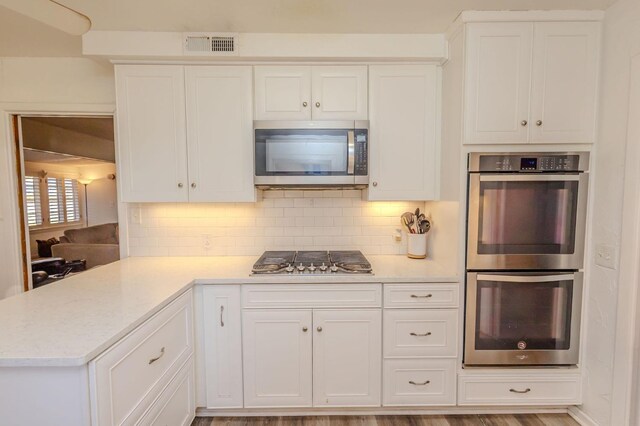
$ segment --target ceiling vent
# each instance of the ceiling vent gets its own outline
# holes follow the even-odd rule
[[[237,55],[238,39],[238,35],[234,33],[183,33],[183,40],[184,41],[183,50],[185,55],[206,56],[224,56]]]

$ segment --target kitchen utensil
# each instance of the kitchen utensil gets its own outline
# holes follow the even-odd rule
[[[415,233],[414,229],[413,231],[413,226],[415,222],[412,214],[408,212],[406,212],[402,214],[401,218],[402,222],[405,226],[407,229],[409,233]]]
[[[430,229],[430,225],[431,227],[430,221],[425,218],[424,218],[419,222],[418,226],[419,228],[419,233],[424,234],[426,234]]]

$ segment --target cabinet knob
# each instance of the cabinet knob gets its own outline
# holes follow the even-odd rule
[[[183,186],[183,183],[178,183],[178,188],[183,188],[184,184]]]
[[[373,187],[377,187],[378,185],[378,184],[375,180],[372,184]]]
[[[527,120],[522,120],[520,124],[524,127],[525,126],[527,126],[528,122]]]
[[[542,120],[537,120],[536,123],[537,126],[541,126],[543,124]]]
[[[322,330],[323,330],[321,326],[318,326],[317,329],[318,332],[322,332]]]
[[[321,104],[319,103],[321,102],[316,102],[315,105],[318,109],[319,108]]]
[[[303,102],[302,105],[303,107],[307,107],[308,105],[308,103],[307,102]]]
[[[194,188],[195,189],[197,185],[196,185],[195,181],[194,183],[191,183],[191,188]]]
[[[307,332],[308,330],[308,326],[307,328],[306,326],[302,328],[303,333],[304,332]]]

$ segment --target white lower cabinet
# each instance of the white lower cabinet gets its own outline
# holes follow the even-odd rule
[[[150,425],[153,426],[189,426],[195,416],[194,375],[194,369],[193,362],[191,359],[173,379],[147,412],[136,424],[142,426]]]
[[[243,408],[243,395],[242,338],[242,333],[240,299],[240,285],[230,285],[228,286],[205,286],[202,292],[203,298],[203,311],[204,349],[206,356],[204,356],[206,392],[206,408]]]
[[[89,363],[90,390],[92,409],[92,424],[101,425],[130,425],[138,423],[165,393],[171,385],[173,378],[180,374],[193,376],[193,365],[191,361],[194,350],[193,337],[193,292],[189,290],[102,354]],[[183,385],[166,397],[168,401],[189,400],[190,414],[195,409],[193,379],[190,379],[187,385]],[[193,419],[193,415],[185,417],[185,425]],[[173,408],[167,409],[173,413]]]
[[[456,405],[456,373],[457,359],[386,359],[384,363],[384,388],[383,405],[388,406],[414,406],[437,405]]]
[[[313,406],[379,406],[381,386],[381,314],[380,309],[361,310],[314,310],[313,315],[314,334],[313,341]]]
[[[395,309],[384,311],[384,357],[455,357],[457,353],[457,341],[458,313],[457,309],[424,309],[420,310],[414,309]]]
[[[581,377],[579,372],[571,373],[535,371],[516,374],[498,373],[493,371],[489,374],[460,374],[458,378],[458,405],[573,405],[581,403]]]
[[[308,407],[312,405],[312,310],[244,310],[243,315],[244,386],[244,407]]]

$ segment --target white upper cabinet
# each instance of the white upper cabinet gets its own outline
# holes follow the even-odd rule
[[[182,202],[188,200],[187,153],[186,145],[184,75],[183,67],[171,65],[118,65],[116,71],[118,162],[121,199],[125,202]]]
[[[538,143],[595,143],[596,90],[597,84],[599,37],[599,23],[586,22],[556,23],[535,23],[533,58],[533,76],[531,96],[531,141]]]
[[[476,24],[469,24],[467,33],[468,41],[466,98],[467,102],[465,133],[467,143],[525,143],[528,137],[529,97],[531,66],[531,51],[533,31],[533,24],[526,23]]]
[[[433,200],[438,198],[439,178],[439,71],[435,65],[381,65],[369,67],[370,162],[370,181],[368,191],[368,200]]]
[[[311,120],[311,66],[255,66],[254,70],[255,76],[255,120]]]
[[[255,66],[254,70],[255,82],[255,120],[367,120],[367,66]]]
[[[118,154],[122,199],[126,202],[250,202],[256,199],[253,177],[252,70],[247,66],[118,65],[116,69],[118,142]]]
[[[314,120],[367,120],[367,66],[317,66],[312,68],[312,116]]]
[[[189,201],[253,202],[257,198],[253,180],[253,134],[252,111],[252,69],[248,66],[194,66],[185,68],[186,88],[186,104],[189,177]]]
[[[595,139],[595,123],[600,24],[596,22],[521,22],[517,23],[472,23],[467,26],[465,97],[465,143],[470,144],[567,143],[593,143]]]
[[[381,309],[369,310],[313,310],[314,328],[313,357],[313,398],[315,407],[346,406],[381,406],[381,334]]]

